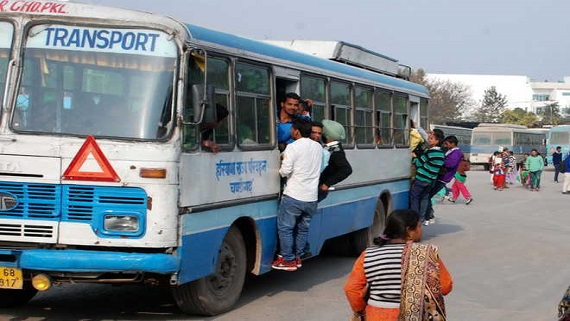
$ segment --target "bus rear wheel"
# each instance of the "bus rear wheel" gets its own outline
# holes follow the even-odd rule
[[[386,217],[386,211],[383,203],[380,199],[376,206],[374,214],[373,223],[370,227],[359,230],[352,233],[351,232],[349,241],[351,246],[351,252],[353,256],[358,256],[369,246],[373,244],[373,239],[379,236],[383,231],[385,227]]]
[[[192,282],[176,286],[172,290],[177,306],[185,313],[212,316],[220,314],[229,311],[235,304],[238,300],[241,294],[245,280],[247,264],[245,243],[241,234],[236,227],[231,227],[226,235],[220,249],[215,273]]]
[[[25,284],[23,289],[19,290],[5,289],[0,289],[0,308],[9,308],[24,304],[28,302],[35,296],[38,291],[30,286]]]

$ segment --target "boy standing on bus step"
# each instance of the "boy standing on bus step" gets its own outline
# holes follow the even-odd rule
[[[429,148],[419,157],[414,153],[412,151],[412,163],[417,167],[416,175],[410,191],[410,208],[416,211],[420,216],[421,221],[425,223],[428,218],[425,216],[427,209],[427,205],[430,199],[430,192],[434,183],[436,180],[444,163],[445,156],[441,146],[443,139],[443,133],[440,131],[432,131],[428,137],[428,144]]]
[[[453,135],[446,137],[443,141],[443,146],[445,150],[444,164],[430,193],[430,200],[440,189],[445,188],[446,190],[445,196],[449,196],[446,185],[453,179],[459,165],[463,158],[463,154],[457,146],[459,140],[454,136]],[[433,223],[434,218],[433,215],[433,207],[430,201],[428,202],[426,216],[429,220],[429,223]]]
[[[562,161],[562,159],[561,146],[557,146],[555,151],[552,155],[552,160],[554,167],[555,171],[554,178],[554,182],[558,183],[558,178],[560,171],[560,165]]]
[[[301,260],[308,237],[309,227],[312,216],[316,211],[317,207],[318,186],[322,159],[322,145],[309,138],[311,133],[312,123],[302,119],[295,119],[292,124],[291,137],[295,140],[285,148],[279,173],[282,177],[286,177],[287,181],[280,204],[277,219],[277,225],[280,248],[280,254],[271,266],[275,269],[289,271],[296,271],[301,265]]]

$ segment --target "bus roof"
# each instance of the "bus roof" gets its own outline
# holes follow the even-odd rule
[[[424,87],[418,84],[366,70],[317,57],[300,52],[275,45],[238,36],[193,25],[189,24],[187,26],[192,37],[198,41],[226,47],[249,52],[255,55],[259,55],[280,60],[284,63],[293,63],[309,67],[315,72],[328,71],[369,81],[384,84],[389,89],[404,89],[425,97],[429,96],[428,90]]]
[[[523,125],[513,124],[495,123],[481,123],[477,126],[480,127],[495,127],[508,128],[512,128],[527,129],[527,127]]]

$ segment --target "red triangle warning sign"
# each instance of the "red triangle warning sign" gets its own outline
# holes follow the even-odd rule
[[[110,181],[119,182],[120,178],[114,170],[109,162],[106,158],[97,144],[93,136],[88,136],[84,143],[79,150],[64,173],[61,179],[68,180],[82,180],[105,181]]]

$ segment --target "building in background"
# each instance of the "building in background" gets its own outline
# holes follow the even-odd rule
[[[470,87],[471,91],[471,97],[476,107],[480,106],[486,90],[493,86],[496,88],[497,92],[506,97],[508,101],[506,108],[511,109],[520,108],[528,112],[540,113],[542,108],[551,104],[558,103],[562,117],[570,116],[570,77],[565,77],[563,81],[559,82],[532,82],[529,77],[517,75],[485,75],[463,74],[427,74],[426,77],[429,81],[447,81],[455,83],[460,83]]]

